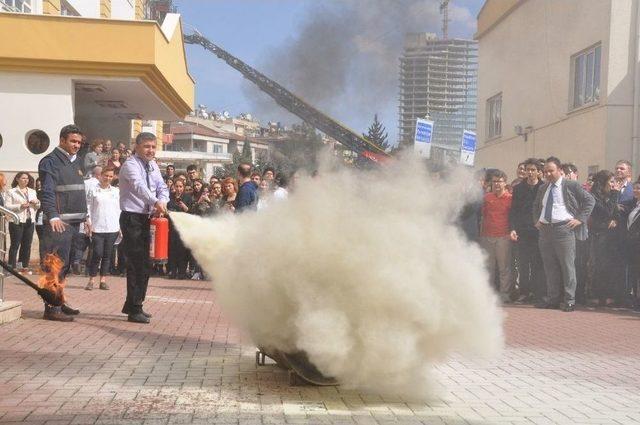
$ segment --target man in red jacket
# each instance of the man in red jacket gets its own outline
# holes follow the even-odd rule
[[[507,175],[502,170],[494,170],[490,178],[491,186],[491,191],[485,195],[482,210],[482,221],[480,239],[480,245],[486,250],[488,257],[488,267],[491,285],[495,280],[496,267],[498,271],[500,297],[503,302],[509,302],[512,288],[511,246],[512,242],[510,235],[509,213],[511,209],[512,195],[506,190],[507,182]]]

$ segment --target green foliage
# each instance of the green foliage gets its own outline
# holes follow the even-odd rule
[[[311,126],[304,122],[302,123],[293,125],[291,130],[288,133],[289,138],[276,148],[272,147],[271,158],[269,165],[273,167],[277,170],[289,173],[300,169],[304,169],[311,172],[317,169],[318,154],[324,146],[321,135]]]
[[[224,167],[227,176],[236,176],[237,168],[243,161],[244,163],[242,154],[236,146],[232,153],[232,162],[229,164],[225,164]]]
[[[245,140],[243,146],[241,154],[241,162],[251,164],[253,161],[252,154],[251,143],[249,140]]]
[[[364,137],[384,151],[388,151],[392,149],[392,145],[389,144],[388,139],[388,135],[384,126],[379,122],[377,114],[375,114],[373,123],[368,129],[366,134],[363,133],[363,137]]]

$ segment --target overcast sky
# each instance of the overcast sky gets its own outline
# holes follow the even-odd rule
[[[212,41],[289,89],[323,111],[359,132],[365,131],[376,112],[386,127],[393,142],[397,139],[398,58],[402,53],[402,40],[405,32],[440,32],[441,26],[437,0],[176,0],[175,4],[182,15],[185,34],[196,28]],[[267,97],[261,94],[235,70],[199,46],[186,46],[189,70],[196,83],[196,104],[205,104],[209,110],[228,111],[234,116],[242,112],[250,112],[264,124],[269,120],[289,122],[295,120]],[[475,20],[484,0],[452,0],[450,4],[450,37],[471,38],[475,30]]]

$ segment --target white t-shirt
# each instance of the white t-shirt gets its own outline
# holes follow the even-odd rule
[[[281,200],[283,199],[287,199],[288,197],[288,193],[287,189],[282,187],[278,187],[274,192],[272,196],[273,196],[273,199]]]
[[[97,186],[88,194],[88,209],[90,213],[92,230],[95,233],[113,233],[120,231],[119,224],[120,211],[119,198],[119,189],[112,186],[106,189]]]

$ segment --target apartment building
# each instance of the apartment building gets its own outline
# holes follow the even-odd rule
[[[478,99],[478,148],[475,165],[482,167],[495,167],[503,169],[513,178],[517,164],[525,158],[554,156],[577,165],[582,178],[600,169],[611,169],[619,158],[633,161],[636,176],[639,170],[640,111],[639,22],[639,0],[487,0],[479,13],[476,38],[479,44]]]

